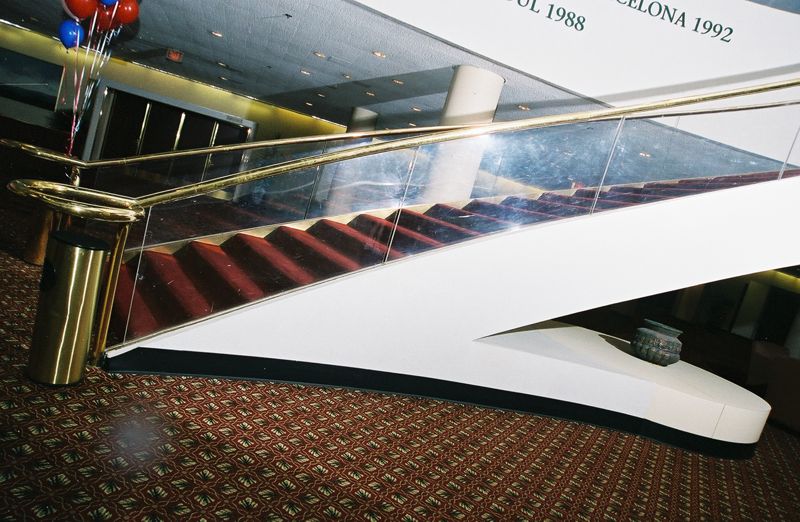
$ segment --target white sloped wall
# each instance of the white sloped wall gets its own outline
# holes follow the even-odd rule
[[[800,220],[800,177],[702,194],[529,227],[447,247],[313,286],[144,341],[147,347],[281,358],[428,376],[469,382],[470,375],[450,375],[447,362],[456,355],[448,349],[485,336],[583,310],[712,281],[800,263],[800,243],[796,239],[796,227]],[[492,362],[491,353],[484,360],[474,360],[476,375]]]

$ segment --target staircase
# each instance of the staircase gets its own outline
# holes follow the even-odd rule
[[[122,264],[112,315],[110,345],[128,341],[222,311],[333,277],[449,244],[524,225],[539,223],[597,212],[777,179],[778,172],[760,173],[610,187],[600,191],[588,188],[543,193],[537,197],[517,196],[473,200],[460,207],[440,203],[424,208],[398,210],[391,213],[365,212],[346,219],[324,218],[311,222],[303,220],[305,206],[290,199],[261,201],[257,214],[251,210],[253,202],[225,206],[225,214],[206,212],[212,198],[200,197],[185,202],[171,213],[175,226],[166,231],[162,239],[171,241],[184,238],[193,219],[212,220],[220,232],[264,225],[266,215],[269,222],[281,223],[262,237],[246,231],[227,235],[220,244],[213,238],[190,241],[174,252],[161,248],[146,250]],[[800,176],[798,169],[784,172],[783,177]]]

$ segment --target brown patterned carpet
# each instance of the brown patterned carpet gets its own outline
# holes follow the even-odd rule
[[[682,451],[639,437],[579,423],[439,401],[319,387],[196,378],[110,375],[90,368],[84,382],[74,387],[45,387],[29,381],[23,373],[31,333],[39,270],[18,260],[22,219],[18,213],[0,209],[4,222],[0,236],[0,520],[536,520],[561,518],[569,520],[800,520],[800,437],[768,425],[753,459],[742,461],[720,460]]]

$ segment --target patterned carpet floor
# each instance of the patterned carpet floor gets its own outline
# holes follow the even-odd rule
[[[32,383],[24,374],[36,303],[39,270],[19,261],[21,217],[12,212],[0,235],[0,520],[520,520],[800,520],[800,437],[768,424],[754,457],[743,461],[716,459],[680,450],[640,437],[574,422],[434,400],[319,387],[201,378],[114,375],[90,368],[83,383],[69,387],[48,387]]]

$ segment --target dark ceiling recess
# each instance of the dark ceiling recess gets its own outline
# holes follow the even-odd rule
[[[469,64],[495,71],[506,79],[497,119],[513,119],[589,108],[591,102],[437,40],[347,0],[277,0],[265,3],[248,0],[225,0],[224,9],[218,1],[157,0],[141,2],[138,22],[125,27],[112,47],[112,56],[144,65],[345,125],[353,107],[363,106],[380,114],[378,126],[389,128],[437,124],[454,65]],[[46,35],[54,35],[64,16],[60,0],[1,0],[0,18]],[[168,60],[170,49],[183,52],[182,60]],[[530,112],[519,110],[520,105],[532,108]]]

